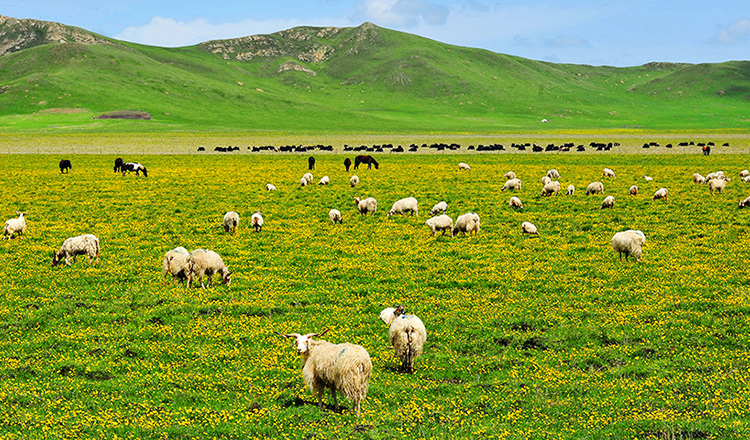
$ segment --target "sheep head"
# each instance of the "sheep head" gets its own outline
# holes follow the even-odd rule
[[[305,355],[309,351],[310,347],[310,343],[314,337],[320,337],[330,330],[326,328],[323,332],[317,333],[310,333],[303,335],[297,333],[283,334],[276,332],[275,333],[283,337],[288,338],[295,338],[295,347],[297,351],[298,355]]]
[[[61,252],[56,252],[53,257],[52,264],[52,266],[56,266],[59,262],[61,259],[63,255]]]

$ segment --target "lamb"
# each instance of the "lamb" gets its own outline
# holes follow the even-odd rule
[[[450,234],[453,229],[453,222],[452,218],[447,215],[443,214],[443,215],[432,217],[424,223],[430,228],[431,232],[431,236],[434,237],[437,231],[441,231],[441,237],[447,230]]]
[[[573,195],[575,191],[575,186],[571,184],[571,185],[568,186],[566,193],[566,195]]]
[[[430,212],[430,215],[435,215],[441,213],[445,213],[447,210],[447,204],[444,200],[434,205]]]
[[[65,260],[66,265],[71,266],[70,258],[74,264],[78,255],[87,255],[89,264],[94,258],[98,263],[99,251],[99,239],[95,236],[91,234],[87,234],[69,238],[65,240],[59,251],[55,252],[51,265],[56,266],[62,258]]]
[[[560,176],[559,172],[555,169],[551,169],[547,171],[547,176],[551,179],[559,179],[560,177]]]
[[[548,176],[546,175],[542,177],[541,182],[543,186],[551,182],[553,180]]]
[[[255,232],[261,232],[261,230],[264,224],[264,220],[262,216],[262,212],[258,211],[251,216],[251,224]]]
[[[303,175],[303,178],[308,181],[307,182],[308,184],[312,183],[313,179],[313,174],[308,172]]]
[[[523,209],[523,205],[521,199],[515,196],[512,196],[509,201],[509,206],[514,209]]]
[[[26,226],[26,222],[24,216],[27,212],[17,212],[15,213],[19,214],[19,217],[10,219],[5,222],[4,231],[4,237],[2,238],[12,239],[14,235],[19,236],[22,238],[25,232]]]
[[[380,312],[380,318],[385,324],[389,326],[389,340],[395,351],[396,356],[402,361],[401,371],[414,373],[414,360],[421,355],[427,336],[425,327],[420,318],[415,315],[404,314],[404,307],[400,305],[395,308],[386,308]]]
[[[693,182],[697,184],[702,184],[706,182],[706,178],[698,173],[694,173],[693,176]]]
[[[460,170],[471,170],[471,167],[467,164],[462,162],[458,164],[459,171]]]
[[[653,181],[653,178],[649,176],[645,175],[643,177],[645,181]]]
[[[172,281],[176,278],[180,280],[187,279],[186,269],[187,270],[188,251],[183,247],[178,247],[169,251],[165,254],[162,273],[164,279],[169,273],[172,277]]]
[[[714,179],[712,179],[708,182],[709,184],[709,188],[711,192],[712,196],[715,192],[719,192],[719,193],[723,191],[726,185],[726,181],[722,179],[718,178]]]
[[[521,226],[522,234],[539,235],[536,226],[529,222],[525,221],[526,222],[523,222]]]
[[[506,181],[501,190],[501,191],[505,191],[506,189],[513,190],[519,190],[519,192],[522,188],[522,184],[521,180],[516,178],[513,178]]]
[[[668,189],[666,188],[661,188],[655,192],[652,198],[652,200],[663,199],[667,199],[668,195]]]
[[[457,218],[453,230],[452,235],[455,236],[459,233],[463,233],[465,235],[473,233],[478,233],[480,229],[480,220],[478,214],[474,213],[467,213],[462,215]]]
[[[239,223],[239,214],[233,211],[230,211],[225,214],[223,218],[222,225],[225,231],[225,232],[234,233]]]
[[[303,187],[307,186],[308,184],[308,180],[304,177],[300,179],[300,186]]]
[[[359,183],[360,181],[357,175],[353,175],[350,179],[350,187],[352,188],[356,187]]]
[[[321,178],[318,183],[320,185],[328,185],[330,180],[328,176],[326,175]]]
[[[231,278],[229,270],[219,255],[214,251],[202,249],[196,249],[188,255],[187,262],[187,287],[191,286],[194,279],[197,277],[200,282],[203,289],[207,288],[203,281],[204,276],[208,277],[208,284],[210,288],[213,284],[212,275],[219,274],[222,278],[222,280],[228,287],[231,282]]]
[[[614,179],[616,176],[613,170],[608,168],[604,168],[602,173],[604,177],[610,177]]]
[[[615,200],[614,196],[606,196],[602,203],[601,208],[602,209],[613,209],[615,201]]]
[[[361,404],[365,400],[372,370],[372,364],[368,352],[361,346],[348,343],[334,344],[324,340],[312,340],[325,334],[328,329],[320,333],[310,333],[303,335],[296,333],[286,334],[276,333],[283,337],[295,339],[295,347],[302,360],[301,364],[304,381],[314,396],[318,398],[318,408],[323,409],[322,397],[326,388],[331,390],[335,411],[339,410],[336,394],[337,391],[342,392],[352,403],[353,409],[359,418],[361,411]]]
[[[629,189],[629,194],[634,196],[638,195],[638,191],[639,191],[638,187],[636,185],[632,185]]]
[[[333,224],[337,223],[342,224],[343,220],[342,215],[340,211],[336,209],[331,209],[329,212],[329,217]]]
[[[267,183],[266,186],[266,190],[269,191],[276,191],[277,189],[273,184],[269,183]]]
[[[587,188],[586,193],[587,196],[593,194],[603,194],[604,190],[604,187],[602,182],[596,181],[598,182],[593,182],[589,184]]]
[[[409,197],[395,201],[391,208],[386,215],[390,216],[398,214],[399,215],[403,215],[408,212],[412,215],[418,215],[418,202],[416,198],[412,197]]]
[[[747,198],[739,202],[738,209],[742,209],[746,207],[750,207],[750,196],[747,197]]]
[[[374,214],[377,209],[377,203],[376,199],[371,197],[361,200],[358,197],[354,198],[355,204],[358,210],[361,215]]]
[[[504,177],[508,180],[517,178],[516,177],[516,173],[512,171],[508,171],[503,177]]]
[[[560,185],[559,181],[552,181],[544,185],[543,190],[542,188],[541,196],[551,196],[553,193],[556,197],[557,196],[560,190]]]
[[[615,251],[619,253],[620,260],[622,260],[622,255],[625,254],[626,261],[628,261],[628,256],[631,255],[635,257],[637,261],[641,261],[642,251],[642,247],[645,243],[646,239],[642,231],[638,230],[626,230],[626,231],[615,233],[612,239],[612,245]]]

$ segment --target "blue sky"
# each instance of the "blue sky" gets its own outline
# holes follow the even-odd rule
[[[655,1],[649,0],[603,1],[571,0],[525,1],[481,0],[325,0],[208,1],[180,0],[158,1],[136,0],[111,1],[101,0],[0,0],[0,15],[54,21],[76,26],[118,39],[159,46],[185,46],[209,40],[270,33],[300,25],[327,26],[356,26],[366,21],[385,27],[419,35],[450,44],[473,47],[545,61],[599,65],[632,66],[654,61],[700,63],[750,59],[750,0],[689,0]]]

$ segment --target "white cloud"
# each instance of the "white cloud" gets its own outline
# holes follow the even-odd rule
[[[744,18],[733,23],[729,26],[720,30],[720,32],[715,36],[715,41],[722,44],[733,44],[748,39],[750,36],[750,19]]]
[[[444,24],[450,12],[449,8],[444,5],[433,3],[423,0],[364,0],[356,3],[356,8],[355,19],[372,21],[384,26],[412,27],[422,22],[432,26]]]

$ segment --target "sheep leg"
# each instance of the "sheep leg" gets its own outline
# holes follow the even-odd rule
[[[199,280],[201,284],[201,287],[204,289],[206,289],[206,287],[203,281],[203,277],[201,276],[199,276]]]
[[[336,390],[335,388],[331,388],[331,390],[334,406],[336,412],[339,412],[339,407],[337,401]]]

